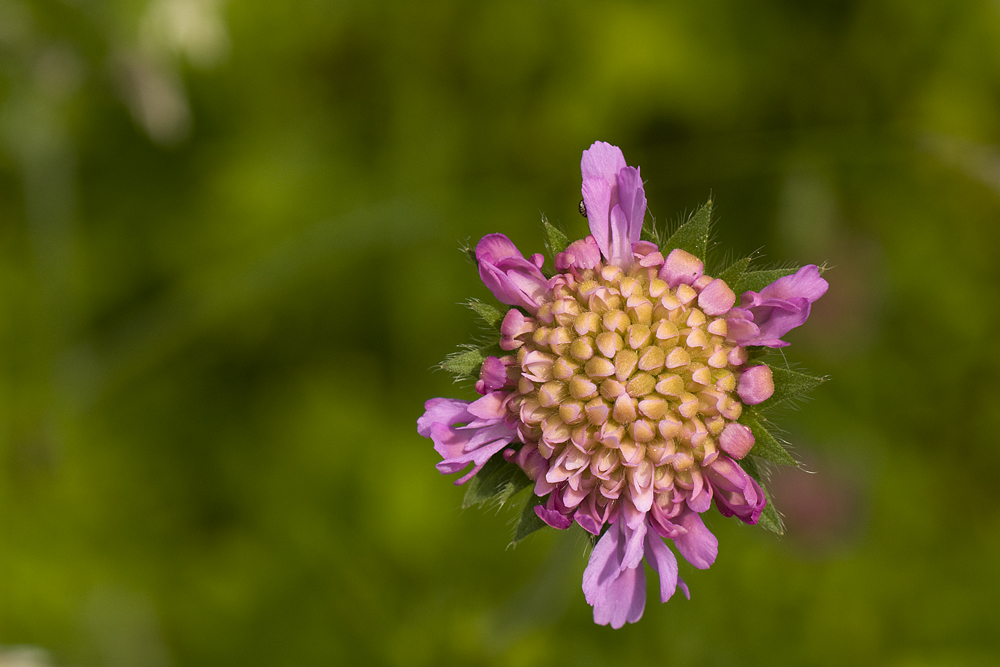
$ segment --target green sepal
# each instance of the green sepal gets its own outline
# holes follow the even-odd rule
[[[570,239],[565,232],[549,222],[544,215],[542,221],[544,236],[544,244],[549,256],[554,259],[556,254],[564,251],[570,243]]]
[[[748,456],[738,462],[741,467],[756,481],[761,488],[766,499],[766,503],[763,509],[756,525],[779,535],[784,535],[785,529],[781,517],[774,505],[772,501],[760,470],[752,456]]]
[[[494,306],[477,299],[470,299],[466,305],[481,317],[488,327],[498,329],[506,313],[498,308]]]
[[[465,349],[450,355],[441,363],[440,367],[460,379],[469,379],[478,380],[482,365],[488,356],[502,356],[507,353],[500,348],[499,343],[483,347],[463,346]]]
[[[754,444],[750,451],[752,455],[783,465],[797,466],[796,462],[773,435],[764,427],[762,417],[754,411],[745,409],[738,421],[750,429],[754,438]]]
[[[738,296],[747,291],[759,292],[772,283],[782,277],[794,274],[798,270],[798,266],[794,268],[748,271],[743,274],[739,281],[735,284],[727,282]]]
[[[671,250],[677,248],[684,250],[704,261],[707,249],[711,219],[712,201],[710,200],[674,232],[661,248],[665,256]]]
[[[751,259],[747,257],[732,264],[723,271],[721,273],[718,278],[722,280],[733,289],[737,296],[741,293],[736,290],[734,286],[738,285],[740,281],[748,269]]]
[[[757,410],[766,410],[805,394],[825,382],[828,378],[812,376],[784,367],[770,365],[774,384],[774,392],[771,397],[756,407]]]
[[[490,458],[484,466],[469,482],[463,502],[463,509],[491,501],[500,506],[507,502],[514,494],[532,484],[531,480],[526,476],[519,466],[504,459],[503,453],[499,452]]]
[[[515,545],[531,534],[548,526],[534,511],[535,506],[543,504],[545,499],[530,493],[525,505],[519,517],[515,530],[512,545]]]

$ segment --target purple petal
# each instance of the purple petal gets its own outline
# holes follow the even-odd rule
[[[761,364],[750,368],[741,374],[738,383],[737,392],[743,402],[749,405],[756,405],[770,398],[774,392],[773,373],[767,365]]]
[[[630,251],[632,244],[640,242],[641,230],[647,203],[641,178],[639,168],[625,167],[620,170],[618,175],[619,195],[619,205],[628,222],[628,240]]]
[[[820,277],[818,268],[812,264],[800,269],[793,275],[780,278],[763,289],[760,294],[750,291],[743,294],[741,300],[742,311],[748,310],[752,313],[751,318],[759,330],[759,334],[751,338],[745,338],[746,332],[730,332],[729,337],[743,345],[760,345],[770,347],[781,347],[788,344],[779,339],[790,330],[803,324],[809,316],[812,303],[824,294],[828,287],[828,283]]]
[[[479,379],[476,383],[475,388],[479,393],[484,395],[502,388],[507,384],[507,367],[498,357],[490,356],[485,359],[480,372]]]
[[[610,182],[612,179],[616,179],[620,171],[627,166],[621,149],[606,142],[597,141],[588,149],[583,152],[581,163],[581,171],[583,180],[595,178],[602,178]]]
[[[510,393],[501,391],[496,391],[485,395],[470,404],[467,409],[469,413],[484,420],[498,420],[504,418],[506,414],[505,402]]]
[[[619,629],[627,622],[636,622],[641,619],[644,610],[645,600],[645,575],[641,565],[633,569],[628,569],[622,572],[608,585],[603,598],[594,605],[594,622],[600,625],[610,624],[612,628]]]
[[[494,264],[505,257],[522,257],[520,252],[509,238],[500,233],[495,233],[484,236],[477,245],[475,253],[477,261],[487,260]]]
[[[753,340],[759,338],[760,334],[760,330],[752,320],[741,317],[730,317],[727,321],[727,338],[742,345],[746,345]],[[750,316],[753,316],[751,312]]]
[[[473,436],[476,441],[472,446],[472,439],[465,443],[461,454],[447,458],[436,465],[437,469],[444,474],[450,474],[460,471],[470,463],[474,464],[472,469],[455,483],[463,484],[480,470],[493,455],[500,451],[516,438],[516,433],[512,431],[503,424],[499,424],[481,429]],[[459,443],[453,442],[447,443],[441,438],[442,447],[438,448],[438,441],[435,442],[435,449],[444,456]]]
[[[714,487],[717,508],[725,516],[736,516],[746,523],[753,524],[757,522],[766,503],[766,499],[761,488],[753,478],[748,475],[728,456],[720,456],[710,465],[705,468],[706,475]]]
[[[556,510],[548,508],[542,505],[536,505],[534,508],[535,514],[548,525],[554,528],[562,530],[569,528],[572,523],[572,519],[562,514]]]
[[[811,303],[819,299],[827,290],[829,285],[820,275],[818,268],[814,265],[807,265],[802,267],[793,275],[780,278],[764,288],[759,295],[765,300],[773,299],[788,300],[795,298],[804,298]]]
[[[462,400],[442,398],[429,399],[425,404],[425,413],[417,421],[418,434],[424,437],[430,437],[431,427],[437,423],[447,425],[470,420],[471,416],[468,412],[468,407],[472,402]]]
[[[582,589],[588,603],[594,606],[603,598],[609,582],[620,573],[621,532],[618,525],[614,523],[598,541],[592,553],[582,578]]]
[[[610,243],[611,239],[610,222],[610,214],[613,203],[612,198],[617,199],[617,193],[613,192],[611,183],[602,178],[600,179],[585,179],[582,184],[582,194],[587,210],[590,231],[602,253],[606,257],[610,257]]]
[[[661,602],[667,602],[675,592],[678,578],[678,568],[676,558],[673,553],[660,537],[653,534],[648,534],[645,543],[645,556],[650,565],[659,575],[660,591]]]
[[[761,305],[751,309],[754,314],[754,320],[760,330],[759,341],[768,340],[778,340],[791,330],[801,325],[808,319],[811,308],[810,302],[803,298],[795,298],[787,301],[779,300],[766,300]],[[765,344],[755,341],[751,344]]]
[[[641,565],[643,554],[643,541],[647,532],[647,522],[643,521],[634,529],[629,527],[627,523],[619,520],[625,541],[625,546],[620,565],[621,571],[638,567]]]
[[[541,298],[548,290],[548,282],[537,266],[524,258],[510,240],[502,234],[491,234],[484,237],[477,246],[476,252],[480,276],[483,282],[500,301],[509,305],[524,307],[531,312],[537,310]]]
[[[714,563],[718,552],[718,540],[706,527],[700,514],[693,512],[684,512],[677,518],[677,522],[687,531],[672,539],[675,545],[683,557],[696,568],[707,569]]]

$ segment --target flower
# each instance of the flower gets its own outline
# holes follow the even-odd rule
[[[495,456],[518,466],[542,502],[533,506],[534,514],[548,525],[563,530],[575,523],[598,538],[583,578],[583,591],[598,623],[618,628],[641,617],[645,602],[644,560],[659,574],[661,601],[666,602],[678,587],[688,595],[667,540],[696,568],[707,569],[716,559],[719,544],[700,517],[714,504],[722,514],[756,525],[768,502],[749,458],[760,421],[740,419],[775,394],[775,374],[770,366],[751,360],[751,349],[786,346],[781,337],[807,320],[811,306],[828,288],[816,266],[807,266],[739,297],[726,281],[706,274],[702,258],[682,247],[661,249],[640,237],[647,204],[639,169],[627,166],[620,148],[598,141],[582,154],[582,192],[591,234],[566,246],[553,260],[558,273],[546,278],[541,254],[526,259],[504,234],[487,234],[474,251],[482,280],[499,301],[510,306],[499,325],[501,355],[483,358],[474,387],[483,397],[471,402],[439,398],[429,400],[417,428],[444,458],[437,469],[449,474],[473,466],[457,483],[468,481]]]

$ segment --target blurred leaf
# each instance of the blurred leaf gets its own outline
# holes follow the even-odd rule
[[[463,501],[463,508],[467,508],[493,500],[500,506],[508,501],[512,496],[532,483],[519,466],[505,460],[501,451],[490,458],[486,465],[471,479]]]
[[[799,268],[793,268],[752,271],[747,271],[733,288],[737,295],[747,291],[759,292],[779,278],[794,274]]]
[[[466,305],[481,317],[488,327],[498,329],[503,319],[505,312],[494,306],[486,303],[477,299],[471,299]]]
[[[549,222],[544,215],[542,221],[545,239],[544,244],[549,256],[554,259],[556,254],[563,252],[570,243],[570,240],[565,232]]]
[[[772,372],[774,384],[774,394],[768,399],[756,407],[760,410],[765,410],[807,393],[827,380],[825,377],[817,377],[794,371],[786,367],[770,366]]]
[[[534,511],[535,506],[539,505],[544,503],[544,498],[537,496],[530,494],[522,512],[519,517],[516,527],[512,544],[515,545],[532,533],[540,529],[547,527],[547,525]]]
[[[704,261],[707,249],[712,209],[712,201],[710,200],[699,209],[687,222],[677,229],[661,248],[665,256],[671,250],[677,248],[687,251]]]
[[[740,292],[733,287],[737,285],[745,273],[751,261],[749,257],[740,260],[732,264],[717,277],[722,280],[734,290],[739,297]]]
[[[745,410],[738,421],[751,429],[755,442],[751,450],[751,454],[781,465],[797,466],[796,462],[772,434],[761,423],[759,414],[749,410]]]
[[[506,353],[496,344],[478,348],[467,346],[464,350],[451,354],[441,363],[440,367],[460,379],[470,379],[477,380],[483,363],[488,356],[502,356]]]

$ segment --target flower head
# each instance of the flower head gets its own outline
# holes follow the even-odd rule
[[[733,286],[756,285],[745,270],[732,272],[734,285],[707,274],[696,247],[659,247],[640,238],[647,203],[638,168],[628,167],[619,148],[598,141],[582,155],[582,193],[592,235],[567,245],[554,259],[558,273],[550,278],[542,273],[543,256],[526,259],[502,233],[482,238],[475,251],[482,280],[500,302],[512,307],[500,319],[498,354],[484,357],[477,371],[476,390],[484,396],[473,402],[432,398],[418,424],[418,433],[432,439],[443,460],[437,467],[446,474],[472,466],[459,484],[477,474],[494,457],[518,466],[540,502],[530,508],[547,525],[563,530],[575,523],[598,538],[583,580],[583,591],[598,623],[620,627],[641,617],[645,601],[644,558],[659,575],[662,602],[670,598],[678,586],[688,595],[667,540],[696,568],[709,568],[719,546],[699,516],[714,504],[722,514],[756,525],[768,503],[756,477],[755,432],[773,441],[755,410],[775,393],[775,369],[751,359],[751,350],[788,345],[780,338],[807,319],[811,305],[828,287],[814,265],[777,278],[757,291],[746,289],[738,302]],[[704,227],[705,233],[679,236],[707,239],[707,213],[687,224]]]

